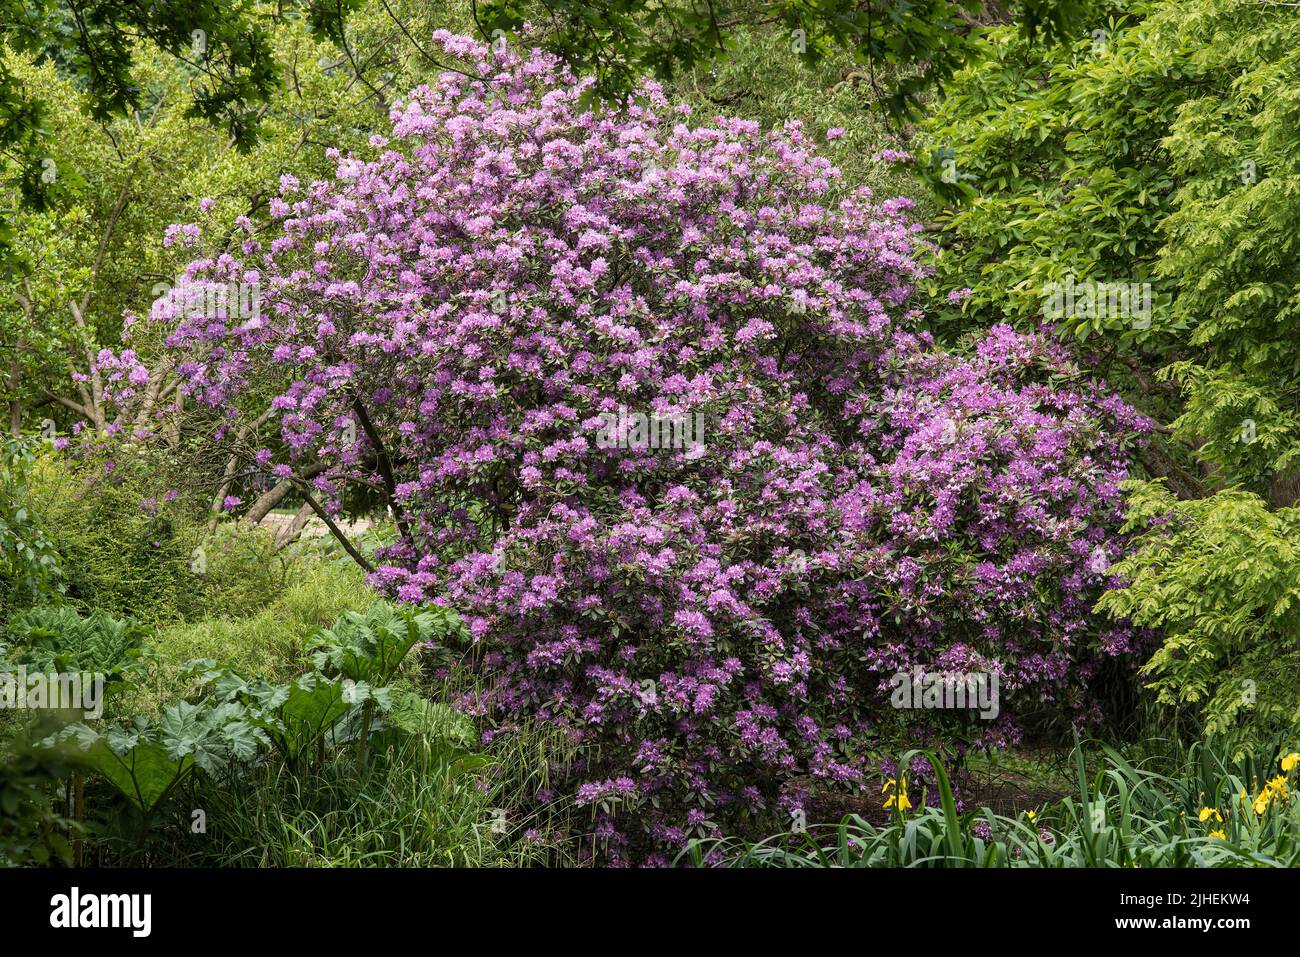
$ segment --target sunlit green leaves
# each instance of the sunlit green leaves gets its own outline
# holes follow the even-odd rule
[[[101,732],[81,723],[69,726],[46,741],[47,747],[69,742],[77,747],[72,759],[101,774],[143,814],[149,814],[196,769],[212,774],[232,763],[251,761],[266,736],[247,719],[243,706],[227,702],[196,704],[180,702],[165,710],[155,721],[137,716],[129,725]]]
[[[447,607],[433,606],[420,610],[378,602],[363,615],[352,612],[343,613],[332,628],[322,630],[312,642],[314,666],[323,673],[340,675],[352,681],[383,685],[391,681],[405,656],[415,644],[444,640],[450,635],[468,634],[457,615]]]
[[[7,656],[11,661],[35,669],[47,671],[101,673],[111,680],[116,680],[133,671],[139,671],[147,662],[151,629],[131,619],[117,619],[100,610],[83,617],[67,605],[32,609],[14,617],[5,628],[0,644],[8,648]]]
[[[1270,509],[1260,497],[1242,490],[1223,491],[1209,498],[1179,502],[1159,483],[1131,483],[1127,529],[1137,533],[1135,552],[1115,564],[1111,571],[1128,584],[1103,595],[1098,609],[1163,633],[1165,639],[1143,670],[1161,701],[1171,706],[1189,705],[1204,719],[1207,730],[1231,735],[1234,742],[1254,742],[1266,735],[1300,725],[1300,693],[1294,681],[1300,662],[1293,637],[1300,626],[1300,508]]]

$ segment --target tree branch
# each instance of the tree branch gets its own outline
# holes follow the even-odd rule
[[[1154,478],[1167,478],[1170,490],[1180,499],[1187,500],[1206,498],[1209,493],[1202,483],[1176,463],[1168,453],[1156,443],[1153,442],[1137,450],[1136,457]]]
[[[326,525],[333,536],[355,562],[367,572],[374,572],[374,567],[355,547],[329,515],[311,494],[305,482],[299,482],[300,490],[306,503]]]
[[[388,507],[403,537],[409,541],[411,537],[409,527],[399,511],[396,501],[396,484],[391,462],[384,446],[360,398],[354,391],[353,396],[353,406],[360,424],[368,439],[375,449],[377,465],[384,483]]]

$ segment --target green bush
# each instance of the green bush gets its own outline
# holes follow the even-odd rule
[[[13,864],[71,863],[266,866],[483,866],[516,865],[560,858],[564,853],[541,835],[568,833],[539,819],[531,795],[548,784],[544,768],[554,729],[510,730],[483,755],[471,720],[411,688],[420,671],[409,649],[460,623],[442,609],[411,610],[379,602],[351,562],[320,559],[309,545],[287,568],[284,586],[264,608],[245,618],[227,615],[151,628],[96,612],[79,616],[72,606],[35,609],[14,617],[4,635],[5,657],[34,665],[121,671],[123,691],[113,711],[139,717],[107,728],[7,719],[0,796],[5,812],[0,832],[0,863]],[[268,745],[276,736],[297,735],[311,718],[297,706],[314,699],[310,690],[295,704],[280,692],[293,677],[313,668],[325,672],[314,683],[330,691],[319,735],[311,734],[304,760],[291,765]],[[190,673],[191,658],[221,657],[249,695],[213,677],[211,694]],[[191,813],[202,808],[208,827],[195,832]],[[40,749],[22,743],[33,737],[44,739]],[[452,697],[451,687],[440,687],[438,697]]]
[[[151,490],[144,469],[114,462],[99,462],[79,466],[50,457],[42,460],[31,476],[31,494],[35,505],[46,518],[59,553],[63,555],[68,598],[81,606],[148,620],[165,620],[183,616],[184,608],[193,607],[203,580],[188,571],[191,554],[200,545],[202,528],[174,507],[161,508],[153,515],[141,503],[164,492]]]
[[[28,486],[29,476],[34,460],[31,444],[23,439],[5,438],[0,445],[0,624],[18,610],[56,598],[64,587],[57,552],[32,501]]]
[[[264,608],[245,616],[216,615],[198,621],[173,623],[159,628],[154,647],[158,664],[138,686],[133,706],[142,713],[152,713],[192,691],[182,676],[194,659],[215,659],[247,677],[275,682],[286,681],[310,666],[310,654],[306,637],[331,624],[344,613],[366,611],[377,597],[365,582],[363,574],[348,561],[317,561],[305,556],[291,564],[283,584]]]
[[[194,700],[167,704],[156,718],[141,716],[100,733],[84,724],[71,725],[45,739],[48,747],[73,746],[73,765],[96,775],[86,789],[96,810],[88,816],[96,836],[89,853],[99,863],[194,863],[267,866],[324,865],[454,865],[523,863],[549,851],[517,814],[511,822],[506,801],[519,803],[517,783],[526,777],[509,769],[510,748],[493,757],[477,753],[477,733],[468,718],[399,684],[389,685],[412,648],[464,628],[454,614],[441,608],[422,611],[379,602],[362,614],[346,613],[297,647],[311,649],[315,669],[282,686],[248,678],[208,660],[191,666],[200,686]]]
[[[31,474],[29,493],[34,508],[43,516],[63,564],[68,599],[81,606],[153,622],[202,619],[216,613],[236,616],[248,614],[266,605],[281,589],[291,557],[275,551],[269,531],[220,526],[209,536],[207,519],[181,500],[167,501],[168,490],[160,487],[148,456],[141,455],[138,461],[93,460],[80,462],[50,456],[40,460]]]
[[[1056,47],[1031,44],[1008,29],[993,30],[983,59],[958,75],[923,127],[924,177],[948,209],[942,216],[936,288],[972,287],[973,295],[941,316],[941,334],[1006,321],[1028,328],[1043,322],[1046,287],[1073,277],[1079,281],[1152,284],[1152,312],[1145,318],[1114,311],[1058,318],[1061,331],[1102,349],[1096,368],[1141,396],[1147,409],[1172,423],[1172,436],[1215,467],[1221,483],[1238,482],[1284,506],[1300,499],[1300,375],[1297,244],[1300,222],[1296,111],[1300,83],[1300,20],[1279,6],[1223,0],[1112,2],[1095,24],[1102,38]],[[955,178],[935,158],[940,149],[952,150]]]
[[[118,620],[103,612],[95,612],[83,617],[69,606],[45,606],[31,609],[11,618],[0,633],[0,667],[21,664],[33,670],[99,672],[111,680],[140,669],[152,632],[133,620]]]
[[[1269,509],[1260,497],[1245,491],[1226,491],[1204,500],[1178,501],[1160,483],[1132,483],[1126,530],[1138,532],[1134,552],[1111,568],[1127,585],[1103,595],[1098,609],[1160,631],[1165,641],[1143,670],[1162,703],[1190,707],[1209,733],[1220,735],[1241,752],[1280,733],[1300,729],[1300,646],[1294,638],[1300,629],[1300,508]]]
[[[1043,286],[1067,277],[1143,281],[1152,277],[1161,243],[1160,225],[1170,210],[1175,183],[1163,143],[1180,108],[1202,77],[1186,46],[1168,42],[1169,23],[1180,4],[1167,4],[1164,35],[1141,19],[1149,4],[1112,2],[1097,14],[1093,29],[1106,31],[1102,44],[1088,37],[1056,47],[1029,42],[1011,27],[990,30],[983,58],[958,74],[923,125],[919,139],[919,170],[947,211],[938,218],[942,251],[936,261],[936,289],[943,291],[969,286],[974,293],[960,305],[939,314],[941,333],[986,326],[1001,322],[1034,329],[1042,319]],[[1068,332],[1084,340],[1104,331],[1133,345],[1145,345],[1159,329],[1135,330],[1125,319],[1066,320]]]

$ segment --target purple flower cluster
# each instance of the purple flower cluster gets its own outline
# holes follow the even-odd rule
[[[192,280],[260,284],[261,322],[156,311],[190,395],[237,421],[254,396],[272,394],[285,448],[276,466],[324,461],[313,485],[335,504],[350,481],[388,490],[401,533],[372,582],[405,601],[444,601],[463,613],[488,683],[464,707],[509,723],[528,718],[560,726],[591,748],[560,787],[592,821],[589,839],[607,861],[660,860],[690,838],[747,826],[795,805],[795,781],[861,788],[872,743],[890,724],[888,677],[915,666],[997,673],[1005,697],[999,721],[975,730],[986,744],[1014,738],[1020,712],[1093,713],[1088,684],[1103,662],[1134,650],[1134,635],[1088,614],[1107,578],[1093,560],[1098,550],[1118,557],[1119,482],[1125,477],[1126,445],[1147,427],[1128,407],[1084,379],[1050,339],[995,328],[968,359],[942,352],[916,330],[917,232],[906,198],[876,202],[867,189],[848,190],[798,122],[771,133],[736,118],[694,122],[650,83],[639,101],[616,113],[585,108],[587,88],[551,57],[502,51],[442,33],[436,40],[475,77],[450,72],[394,107],[392,137],[374,136],[372,159],[340,156],[332,182],[282,181],[270,241],[249,229],[239,250],[190,264]],[[601,417],[623,408],[666,416],[705,414],[702,449],[597,447]],[[925,714],[928,728],[957,718]]]

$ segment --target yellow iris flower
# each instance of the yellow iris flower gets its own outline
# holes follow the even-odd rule
[[[883,806],[886,810],[897,807],[900,812],[904,812],[913,808],[907,793],[907,780],[905,774],[902,778],[902,785],[895,794],[891,794]],[[896,788],[898,784],[896,780],[891,778],[886,781],[881,793],[883,794]]]

